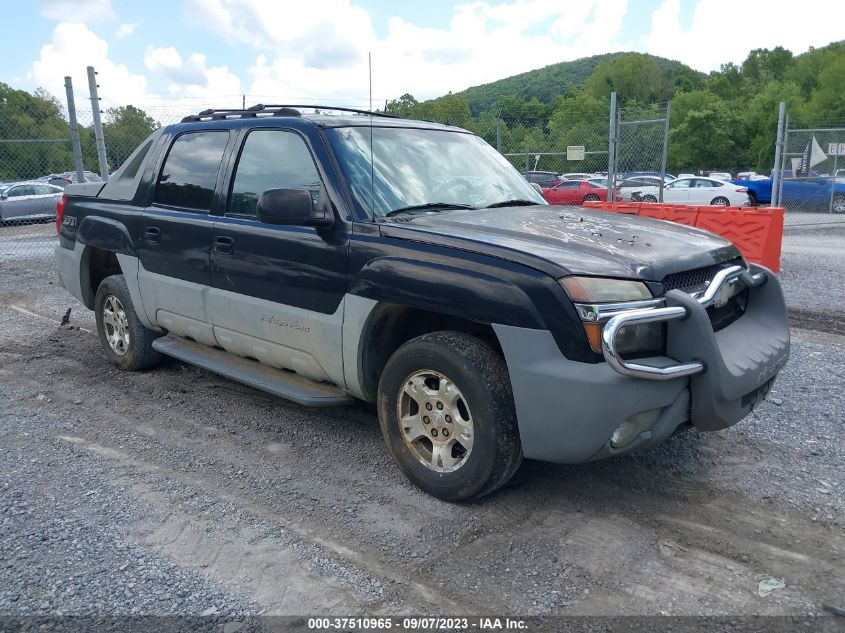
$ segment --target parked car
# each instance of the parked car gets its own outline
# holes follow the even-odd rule
[[[660,176],[639,176],[626,179],[617,185],[614,196],[616,200],[623,201],[629,201],[634,200],[636,195],[638,200],[646,202],[657,202],[659,199],[660,187],[665,184]]]
[[[71,178],[56,174],[51,174],[53,175],[43,176],[36,179],[36,182],[46,183],[64,188],[65,187],[73,182]]]
[[[33,181],[13,183],[0,186],[0,221],[54,218],[56,214],[56,205],[61,200],[63,189],[54,185]]]
[[[837,178],[824,177],[815,172],[808,177],[795,178],[790,170],[785,170],[781,189],[782,197],[781,203],[788,208],[795,208],[802,207],[820,210],[828,210],[833,213],[845,213],[845,183]],[[753,178],[748,181],[733,180],[732,183],[746,185],[751,204],[771,204],[773,182],[771,178]]]
[[[706,174],[708,178],[715,179],[725,181],[729,181],[732,179],[732,175],[728,172],[722,172],[712,171]]]
[[[688,426],[710,432],[734,425],[765,397],[789,353],[789,333],[785,303],[777,277],[762,267],[747,265],[735,245],[713,234],[672,223],[591,210],[549,206],[504,157],[471,132],[450,126],[384,117],[304,114],[289,105],[239,111],[206,111],[154,132],[106,183],[69,184],[58,208],[56,262],[61,284],[93,312],[105,357],[122,371],[154,367],[163,353],[307,406],[338,406],[360,399],[377,403],[382,436],[398,468],[419,487],[442,500],[464,500],[488,494],[509,481],[524,458],[567,463],[585,462],[656,446]],[[298,432],[308,437],[307,421]]]
[[[667,203],[678,204],[728,206],[746,206],[750,204],[747,187],[738,185],[734,183],[705,177],[696,177],[692,178],[680,178],[664,186],[663,201]]]
[[[552,187],[561,182],[562,178],[557,172],[541,171],[529,171],[522,174],[529,183],[536,183],[542,188]]]
[[[543,189],[543,196],[550,204],[573,205],[580,205],[589,200],[607,200],[607,188],[598,186],[587,180],[565,180],[554,187]]]
[[[640,172],[628,172],[621,175],[621,180],[625,180],[630,178],[647,177],[661,179],[666,183],[671,182],[677,178],[671,174],[658,172],[642,171]]]
[[[594,179],[600,175],[593,173],[579,172],[577,173],[566,173],[560,174],[561,180],[587,180]]]
[[[45,182],[63,187],[71,183],[75,183],[79,182],[78,176],[76,171],[67,171],[69,172],[56,173],[40,177],[36,181],[41,182]],[[83,174],[84,178],[84,182],[97,182],[101,181],[101,177],[96,173],[88,171],[84,171]]]

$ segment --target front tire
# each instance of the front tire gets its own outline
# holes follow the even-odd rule
[[[599,201],[600,197],[596,194],[587,194],[584,198],[582,202],[582,203],[586,201]]]
[[[463,501],[489,494],[507,482],[523,460],[510,381],[504,361],[494,349],[474,336],[460,332],[442,331],[423,335],[403,344],[391,357],[383,370],[378,389],[379,422],[387,447],[398,467],[414,484],[435,497],[449,501]]]
[[[833,197],[831,209],[833,213],[841,214],[845,213],[845,195],[837,195]]]
[[[654,196],[649,194],[649,195],[642,196],[640,201],[642,202],[649,203],[656,203],[658,199]]]
[[[106,355],[113,364],[123,371],[136,371],[156,365],[161,361],[161,355],[152,348],[152,343],[159,335],[155,332],[146,328],[139,320],[134,308],[127,284],[123,275],[113,275],[103,280],[98,288],[95,299],[95,315],[98,334]]]

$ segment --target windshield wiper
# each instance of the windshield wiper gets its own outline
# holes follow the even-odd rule
[[[525,199],[512,199],[493,203],[485,206],[486,209],[493,208],[512,206],[538,206],[542,204],[537,202]]]
[[[434,211],[452,209],[475,209],[476,207],[467,204],[438,202],[434,202],[415,205],[413,205],[392,210],[386,213],[384,217],[389,217],[403,213],[417,211],[425,211],[429,210]]]

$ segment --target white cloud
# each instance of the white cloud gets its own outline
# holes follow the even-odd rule
[[[120,39],[132,35],[137,27],[139,26],[140,22],[133,23],[121,23],[115,33],[115,38]]]
[[[645,52],[679,60],[700,71],[716,70],[726,62],[741,63],[752,49],[782,46],[797,54],[805,51],[811,46],[819,47],[842,38],[842,7],[841,0],[815,0],[811,10],[804,10],[797,6],[790,9],[782,8],[769,2],[726,0],[699,0],[695,8],[689,28],[683,29],[680,23],[680,0],[664,0],[652,15],[650,32],[644,42]]]
[[[64,102],[64,75],[70,75],[73,81],[77,108],[82,124],[90,123],[90,103],[88,99],[87,66],[91,65],[96,69],[102,110],[117,106],[130,104],[147,109],[155,116],[169,122],[210,105],[221,105],[221,98],[228,97],[226,105],[235,105],[236,97],[241,92],[240,81],[226,66],[208,67],[204,55],[196,53],[184,57],[174,48],[149,48],[145,57],[145,64],[148,71],[165,78],[168,83],[165,95],[151,91],[147,75],[132,72],[124,65],[114,62],[109,56],[108,43],[83,24],[59,23],[54,30],[52,41],[41,48],[39,58],[30,67],[29,78],[35,85],[43,87]]]
[[[54,30],[51,43],[45,45],[41,48],[39,58],[31,66],[29,76],[36,84],[43,87],[56,96],[64,95],[64,75],[71,75],[77,95],[87,93],[87,66],[94,66],[98,74],[98,82],[101,86],[100,95],[104,108],[116,105],[141,102],[149,99],[147,92],[147,79],[142,75],[132,73],[124,65],[113,62],[108,55],[108,44],[82,23],[59,23]],[[80,108],[85,104],[77,103]]]
[[[115,18],[111,0],[41,0],[41,15],[61,22],[88,23],[95,23],[111,21]]]
[[[259,0],[188,0],[187,19],[232,43],[252,46],[260,52],[251,70],[252,84],[246,92],[263,100],[271,97],[296,102],[308,97],[318,100],[343,101],[345,105],[362,105],[367,102],[368,88],[367,54],[372,51],[375,103],[409,92],[420,98],[429,98],[568,59],[624,48],[618,41],[628,0],[586,0],[576,3],[553,0],[519,0],[496,6],[482,0],[457,6],[447,28],[423,28],[396,16],[389,20],[387,36],[377,38],[368,15],[349,0],[326,0],[317,13],[307,4],[287,5]]]
[[[194,53],[183,59],[180,53],[173,47],[166,48],[149,48],[145,57],[145,65],[151,72],[161,75],[170,82],[168,90],[171,95],[194,98],[207,97],[211,100],[217,95],[237,95],[241,92],[240,79],[230,72],[227,66],[207,67],[205,54]]]

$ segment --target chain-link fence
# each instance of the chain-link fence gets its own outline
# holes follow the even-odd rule
[[[606,116],[566,120],[553,118],[549,120],[533,119],[497,119],[494,146],[519,170],[533,181],[543,185],[547,177],[557,180],[563,175],[589,174],[598,177],[608,174],[608,120]]]
[[[787,118],[783,126],[783,142],[779,173],[774,186],[778,189],[772,193],[773,201],[786,209],[785,223],[789,225],[814,225],[845,224],[845,123],[837,125],[792,121]]]

